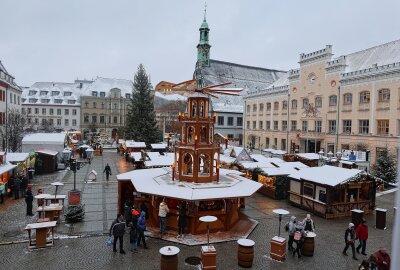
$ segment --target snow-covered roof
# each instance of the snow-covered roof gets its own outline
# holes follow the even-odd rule
[[[261,151],[277,155],[283,155],[287,153],[287,152],[283,150],[279,150],[268,148],[264,149]]]
[[[234,113],[243,113],[243,105],[233,104],[223,103],[217,102],[213,102],[213,111],[217,112]]]
[[[282,74],[281,77],[271,84],[271,85],[267,87],[268,90],[272,90],[276,88],[280,88],[289,86],[289,72],[286,72]]]
[[[312,160],[318,160],[319,158],[319,154],[313,153],[297,153],[299,154],[295,154],[298,156],[305,159]]]
[[[148,167],[168,166],[170,166],[173,164],[174,158],[174,153],[164,153],[164,155],[161,155],[157,152],[147,152],[148,157],[149,155],[150,160],[146,160],[145,162],[145,166]]]
[[[35,151],[36,153],[40,153],[48,155],[54,156],[58,154],[58,152],[56,151],[45,149],[40,149]]]
[[[321,167],[316,167],[304,168],[288,176],[298,180],[302,179],[324,185],[334,186],[348,182],[351,178],[363,172],[363,171],[355,169],[347,169],[339,167],[333,166],[325,165]]]
[[[22,144],[64,144],[65,141],[67,137],[68,136],[64,133],[37,133],[33,134],[29,134],[25,136],[22,140]]]
[[[0,175],[1,175],[6,172],[10,171],[16,167],[18,166],[11,164],[7,163],[0,166]]]
[[[133,82],[130,80],[122,79],[108,78],[98,77],[82,91],[85,96],[92,96],[92,92],[97,92],[99,97],[99,92],[105,92],[106,97],[110,97],[110,90],[116,88],[121,90],[121,94],[123,98],[127,94],[132,94],[133,86]]]
[[[126,140],[125,142],[125,146],[129,148],[146,148],[146,146],[145,142],[138,142],[131,140]]]
[[[24,161],[29,158],[29,153],[7,153],[6,160],[9,162],[19,162]]]
[[[306,168],[310,167],[305,164],[301,162],[297,161],[295,162],[284,162],[278,163],[276,164],[280,167],[279,168]]]
[[[360,51],[349,54],[345,56],[346,62],[346,66],[345,73],[349,72],[361,70],[371,68],[375,65],[380,66],[400,62],[400,39],[394,41],[383,44],[370,48]]]
[[[272,167],[268,167],[270,168],[262,168],[263,172],[269,176],[285,175],[289,175],[297,172],[297,170],[293,168],[288,167],[282,168]]]
[[[167,148],[167,144],[163,143],[158,143],[160,144],[151,144],[151,148],[154,149],[158,149],[162,150],[160,149],[165,149]]]
[[[262,185],[262,184],[247,179],[229,170],[220,170],[220,180],[218,183],[214,182],[210,183],[194,183],[182,181],[172,181],[171,172],[171,168],[157,168],[153,169],[136,170],[116,176],[118,180],[131,180],[136,190],[141,193],[161,196],[185,200],[202,200],[226,198],[248,197],[255,193]]]

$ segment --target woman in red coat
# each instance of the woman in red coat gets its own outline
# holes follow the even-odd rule
[[[366,242],[368,238],[368,226],[366,225],[366,221],[364,218],[361,223],[357,226],[356,233],[356,238],[360,239],[359,240],[359,244],[357,248],[356,249],[358,254],[361,247],[362,249],[362,250],[361,254],[366,255],[367,255],[365,251],[366,251]]]
[[[390,257],[386,248],[381,248],[374,254],[377,260],[378,270],[390,270]]]

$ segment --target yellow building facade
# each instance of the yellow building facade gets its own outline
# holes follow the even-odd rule
[[[300,54],[299,63],[300,67],[289,71],[277,81],[266,89],[249,92],[245,99],[244,126],[245,146],[261,149],[269,148],[285,150],[289,152],[306,152],[317,153],[322,149],[325,154],[330,151],[334,153],[344,150],[369,151],[371,160],[375,162],[377,154],[382,148],[387,147],[396,155],[398,148],[398,140],[400,132],[400,40],[398,40],[333,59],[332,45],[328,45],[323,49],[306,54]]]

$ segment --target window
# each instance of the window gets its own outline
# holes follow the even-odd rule
[[[42,126],[45,126],[46,124],[46,119],[42,118],[41,121]]]
[[[72,109],[72,115],[77,115],[77,109]]]
[[[287,131],[287,121],[282,121],[282,131]]]
[[[22,114],[26,114],[26,109],[24,108],[22,108]]]
[[[64,124],[65,126],[69,126],[69,119],[64,119]]]
[[[35,108],[35,114],[39,114],[39,108]]]
[[[283,110],[287,110],[287,101],[282,101],[282,108]]]
[[[309,104],[309,102],[308,98],[304,98],[303,101],[303,108],[307,108]]]
[[[286,139],[281,139],[281,150],[286,150]]]
[[[227,121],[228,126],[233,126],[234,124],[234,118],[232,117],[228,117],[228,123]]]
[[[47,104],[51,101],[49,99],[41,99],[41,103]]]
[[[64,96],[71,96],[72,94],[72,92],[64,92]]]
[[[224,125],[224,116],[218,116],[218,117],[217,121],[218,125]]]
[[[369,103],[370,101],[370,92],[368,91],[364,91],[360,93],[360,103]]]
[[[114,116],[113,121],[114,119],[114,123],[118,123],[118,117],[116,116]]]
[[[322,121],[318,120],[316,121],[315,122],[315,131],[319,133],[321,133],[322,129]]]
[[[64,100],[60,99],[54,99],[54,103],[58,104],[62,104],[62,101]]]
[[[256,127],[256,121],[253,121],[252,125],[253,123],[253,128],[255,131]]]
[[[328,132],[331,133],[335,133],[336,131],[336,120],[329,120],[328,123]]]
[[[369,132],[369,120],[359,120],[359,133],[362,134],[368,134]]]
[[[35,118],[35,125],[38,125],[39,123],[39,119],[37,118]],[[61,123],[61,122],[60,121],[60,123]]]
[[[266,121],[266,130],[270,130],[271,128],[271,121]]]
[[[104,109],[105,109],[105,105],[103,101],[101,104],[101,108]]]
[[[297,121],[293,120],[291,122],[291,131],[296,131],[297,129]]]
[[[313,198],[314,196],[314,185],[309,183],[304,183],[303,186],[303,195],[306,196]]]
[[[58,91],[52,91],[51,94],[51,96],[57,96],[61,93]]]
[[[31,114],[32,113],[32,109],[30,108],[28,108],[28,114]]]
[[[74,119],[72,121],[72,126],[77,126],[77,121],[78,120]]]
[[[344,93],[343,99],[343,103],[344,105],[348,105],[352,104],[352,94],[350,93],[346,93],[345,95]]]
[[[279,102],[274,102],[274,110],[278,110],[279,108]]]
[[[49,114],[52,115],[54,114],[54,109],[52,108],[49,109]]]
[[[316,97],[315,100],[315,107],[320,107],[318,108],[322,107],[322,97]]]
[[[105,123],[105,116],[104,115],[100,115],[100,120],[99,118],[100,122],[101,123]]]
[[[97,107],[97,103],[95,102],[93,102],[93,108],[96,108]]]
[[[247,121],[246,126],[247,129],[250,129],[250,121]]]
[[[308,121],[302,121],[302,130],[303,132],[307,132],[308,128]]]
[[[105,97],[105,92],[100,92],[100,97]]]
[[[65,109],[64,114],[65,115],[69,115],[69,109]]]
[[[247,105],[247,107],[246,112],[249,113],[250,111],[250,105]]]
[[[88,108],[88,102],[86,100],[85,105],[85,107]]]
[[[386,120],[377,120],[377,134],[382,135],[388,135],[389,133],[389,120],[385,119]]]
[[[114,103],[114,109],[118,109],[117,103]]]
[[[92,115],[92,123],[97,123],[97,115]]]
[[[271,103],[267,103],[267,108],[266,109],[267,111],[271,111]]]
[[[61,115],[61,109],[57,109],[57,115]]]
[[[42,108],[42,115],[46,115],[46,108]]]
[[[352,121],[350,120],[343,120],[343,133],[346,133],[350,134],[351,132]]]
[[[260,103],[259,106],[259,111],[262,112],[263,112],[264,108],[264,104],[262,103]]]
[[[237,126],[242,126],[243,124],[243,118],[241,117],[237,117]]]
[[[131,94],[127,93],[126,92],[125,96],[128,100],[129,99],[131,98]]]
[[[378,101],[381,102],[389,102],[390,100],[390,90],[388,89],[382,89],[378,91]]]
[[[274,121],[273,123],[274,127],[274,130],[278,130],[278,121]]]
[[[253,112],[256,112],[257,108],[257,104],[253,104]]]
[[[84,123],[88,123],[89,121],[89,115],[88,114],[84,114]]]
[[[61,119],[57,119],[57,126],[61,126]]]
[[[291,104],[292,102],[292,109],[297,109],[297,100],[292,100]]]
[[[263,128],[263,121],[259,121],[259,129],[262,130]]]
[[[28,94],[29,96],[34,95],[38,92],[37,91],[31,90],[30,90]]]
[[[76,100],[68,100],[68,104],[75,104],[76,102]]]
[[[335,95],[333,95],[329,97],[329,106],[336,106],[337,104],[337,96]]]
[[[27,118],[27,123],[30,124],[31,124],[31,118]],[[0,120],[0,122],[1,122],[1,121]]]
[[[40,95],[42,96],[47,95],[48,91],[40,91]]]
[[[92,96],[97,97],[98,95],[97,91],[92,91]]]

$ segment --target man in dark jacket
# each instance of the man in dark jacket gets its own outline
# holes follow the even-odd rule
[[[107,163],[103,172],[104,173],[106,173],[106,178],[107,182],[109,180],[109,176],[112,175],[111,170],[111,169],[108,163]]]
[[[21,197],[25,197],[25,193],[28,187],[28,177],[25,175],[26,176],[22,175],[21,176]]]
[[[14,197],[15,199],[19,199],[20,195],[19,193],[20,193],[21,180],[20,180],[18,176],[16,176],[14,180],[14,188],[13,193],[14,191]]]
[[[120,252],[121,254],[125,254],[125,252],[123,249],[123,238],[125,230],[125,223],[123,219],[123,215],[122,214],[118,214],[116,219],[112,224],[110,228],[109,236],[113,235],[114,238],[113,243],[113,251],[116,252],[117,252],[116,245],[117,240],[119,239],[119,244]]]
[[[348,256],[346,252],[347,252],[347,250],[351,245],[353,257],[354,260],[358,260],[355,255],[355,246],[354,244],[356,235],[355,231],[355,227],[353,223],[349,223],[348,229],[345,232],[345,237],[344,237],[346,245],[343,251],[343,255]]]
[[[26,215],[31,216],[33,216],[32,210],[32,206],[34,197],[31,190],[31,186],[30,188],[29,186],[25,194],[25,201],[27,206]]]

